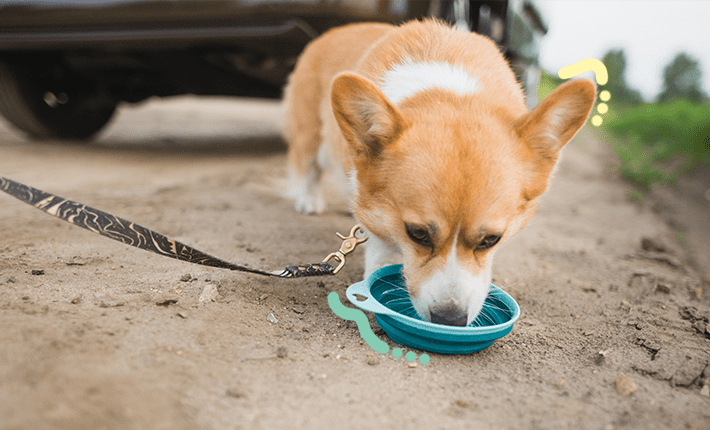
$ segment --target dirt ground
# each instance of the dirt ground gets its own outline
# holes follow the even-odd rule
[[[51,217],[0,192],[0,429],[359,429],[363,428],[492,429],[710,429],[710,277],[710,228],[710,203],[703,194],[710,186],[708,170],[680,184],[680,188],[658,192],[641,203],[629,202],[630,186],[618,179],[603,135],[587,128],[568,146],[561,165],[533,223],[498,252],[493,282],[506,290],[520,303],[522,315],[511,333],[482,353],[449,356],[430,353],[431,363],[412,367],[403,359],[377,353],[362,341],[354,323],[343,321],[331,312],[325,296],[336,290],[344,301],[345,287],[362,279],[363,253],[357,251],[337,278],[278,280],[188,264],[122,245]],[[281,109],[277,103],[184,97],[123,108],[95,144],[30,142],[0,122],[0,175],[114,213],[224,259],[271,270],[290,264],[319,261],[340,246],[335,231],[346,233],[353,223],[341,198],[334,199],[327,214],[314,217],[300,215],[279,195],[285,183],[285,148],[276,131]],[[208,284],[219,288],[215,301],[199,299]]]

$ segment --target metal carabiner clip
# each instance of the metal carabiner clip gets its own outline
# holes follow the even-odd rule
[[[336,235],[343,241],[339,250],[328,255],[322,262],[326,264],[329,260],[334,259],[339,263],[332,273],[337,274],[342,269],[345,264],[346,259],[346,255],[351,253],[356,249],[357,245],[367,241],[368,237],[360,225],[355,225],[351,230],[350,235],[346,237],[337,232]],[[355,235],[359,232],[366,235],[362,237],[358,237]]]

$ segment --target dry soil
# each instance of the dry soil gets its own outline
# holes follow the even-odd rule
[[[331,290],[340,293],[362,277],[362,252],[355,253],[337,278],[279,280],[192,265],[131,248],[57,220],[5,194],[0,194],[0,429],[360,429],[364,428],[491,429],[710,429],[710,284],[709,201],[702,196],[710,185],[707,171],[674,189],[656,192],[641,203],[628,201],[632,187],[618,178],[603,133],[587,128],[566,148],[564,158],[532,224],[498,252],[493,280],[520,303],[522,315],[511,333],[483,352],[469,355],[432,355],[430,364],[411,366],[403,359],[377,353],[361,340],[356,326],[335,316],[325,300]],[[302,262],[317,262],[340,246],[335,231],[347,232],[353,223],[342,198],[334,198],[327,213],[320,216],[301,216],[279,195],[285,183],[285,146],[276,132],[281,110],[277,103],[184,97],[122,108],[110,127],[92,144],[29,141],[5,123],[0,123],[0,175],[122,216],[224,259],[270,270]],[[199,299],[209,285],[218,289],[213,301]]]

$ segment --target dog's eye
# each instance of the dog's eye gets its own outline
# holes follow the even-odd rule
[[[492,247],[498,243],[501,237],[500,235],[488,235],[480,242],[476,249],[477,250],[484,250]]]
[[[418,244],[429,247],[432,245],[429,233],[425,228],[418,226],[406,224],[406,231],[411,240]]]

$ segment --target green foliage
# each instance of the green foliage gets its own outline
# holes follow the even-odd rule
[[[622,177],[647,191],[656,185],[669,185],[674,183],[678,176],[689,172],[699,165],[710,163],[710,105],[702,105],[678,98],[668,102],[645,103],[632,107],[627,101],[619,101],[614,92],[606,85],[598,89],[610,90],[612,97],[609,103],[610,111],[602,116],[603,122],[601,128],[611,135],[610,143],[621,162],[618,170]],[[541,78],[539,93],[541,100],[552,92],[563,81],[543,71]],[[637,195],[628,195],[631,201],[641,201]]]
[[[694,162],[702,162],[710,160],[710,105],[701,105],[682,99],[675,99],[666,103],[648,103],[636,108],[621,111],[619,116],[608,122],[606,128],[616,135],[632,140],[643,142],[653,153],[657,161],[666,161],[677,155],[684,155]]]
[[[710,105],[699,105],[686,100],[676,99],[666,103],[648,103],[635,108],[625,109],[617,108],[615,117],[605,119],[603,127],[619,139],[612,140],[612,146],[622,162],[619,171],[624,178],[647,190],[656,184],[663,185],[673,184],[679,174],[688,173],[699,165],[710,162]]]
[[[622,177],[638,186],[642,189],[648,191],[655,185],[669,185],[675,182],[675,178],[668,170],[664,168],[661,162],[668,155],[667,148],[648,146],[644,142],[637,139],[627,139],[612,142],[612,147],[619,158],[621,162],[618,170]],[[629,198],[632,199],[630,194]]]
[[[628,201],[633,202],[640,204],[644,204],[643,203],[645,199],[644,195],[638,192],[631,190],[628,193],[627,198],[628,196]]]
[[[542,101],[560,85],[565,81],[542,70],[540,80],[538,92],[539,101]]]

